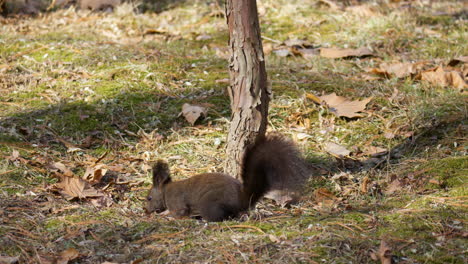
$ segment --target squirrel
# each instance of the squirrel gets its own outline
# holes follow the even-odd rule
[[[307,165],[293,142],[278,134],[274,134],[262,137],[249,147],[245,153],[243,160],[241,176],[242,182],[226,174],[220,173],[205,173],[196,175],[182,181],[172,181],[168,164],[162,160],[158,160],[154,165],[152,170],[153,178],[153,185],[148,194],[145,209],[147,213],[155,212],[159,213],[167,209],[174,217],[193,216],[199,216],[208,221],[221,221],[238,216],[239,213],[254,207],[257,202],[269,191],[276,190],[296,192],[301,189],[308,175]]]

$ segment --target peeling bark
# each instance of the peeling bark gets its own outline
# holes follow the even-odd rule
[[[264,136],[266,131],[267,123],[268,106],[271,93],[267,85],[267,78],[259,24],[256,0],[226,0],[226,12],[227,22],[229,29],[229,45],[231,57],[229,61],[230,79],[230,86],[228,90],[231,102],[231,111],[232,109],[230,128],[228,135],[227,148],[227,159],[225,168],[225,172],[239,179],[240,177],[242,159],[246,148],[258,138]]]

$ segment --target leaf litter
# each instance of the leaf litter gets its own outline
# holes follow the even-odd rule
[[[14,153],[8,148],[8,152],[5,156],[9,158],[14,173],[24,169],[26,179],[31,179],[36,175],[52,175],[58,178],[65,177],[83,180],[74,187],[81,187],[87,184],[95,190],[112,197],[115,202],[110,209],[106,208],[99,210],[103,214],[93,215],[94,211],[85,211],[91,203],[102,203],[97,200],[106,196],[96,197],[74,198],[71,202],[74,207],[62,198],[43,191],[45,187],[54,185],[54,180],[49,179],[25,192],[15,189],[16,199],[22,198],[49,201],[31,207],[44,209],[27,211],[28,206],[20,204],[7,207],[0,207],[0,214],[3,220],[10,221],[10,217],[3,217],[8,214],[12,215],[14,219],[25,219],[23,214],[17,212],[23,212],[32,215],[46,214],[50,222],[46,222],[47,226],[54,234],[57,229],[59,238],[48,235],[46,230],[41,230],[44,222],[30,229],[27,224],[21,224],[27,231],[38,232],[25,236],[41,234],[44,239],[35,241],[45,245],[49,241],[57,241],[52,245],[48,244],[48,248],[37,247],[38,252],[30,251],[30,241],[12,242],[24,249],[21,259],[31,258],[33,262],[37,260],[47,263],[55,262],[68,244],[75,245],[80,248],[80,256],[69,262],[93,261],[99,259],[96,263],[102,262],[105,253],[118,251],[122,252],[126,251],[142,255],[149,260],[156,255],[163,261],[170,260],[174,262],[193,262],[196,257],[200,259],[208,255],[214,256],[213,262],[226,262],[227,258],[216,258],[217,253],[226,251],[227,255],[232,255],[231,262],[237,260],[241,261],[253,256],[259,261],[275,259],[281,260],[285,259],[303,262],[321,262],[320,258],[338,262],[345,262],[344,258],[352,259],[357,263],[365,263],[371,260],[366,257],[367,249],[375,247],[369,240],[377,232],[381,232],[389,225],[394,227],[394,223],[385,220],[387,215],[393,216],[388,210],[384,213],[380,211],[382,202],[385,207],[399,208],[386,203],[387,197],[381,199],[382,195],[387,195],[396,199],[400,199],[395,194],[401,192],[406,195],[413,195],[416,189],[400,187],[417,184],[416,180],[411,180],[412,175],[402,175],[401,179],[393,176],[386,178],[384,173],[378,171],[362,174],[357,174],[348,171],[328,182],[329,176],[333,175],[332,168],[319,175],[327,179],[324,184],[336,184],[327,188],[314,187],[318,194],[312,192],[307,194],[318,199],[304,199],[300,205],[294,205],[288,209],[272,207],[266,203],[258,205],[258,209],[245,218],[249,224],[245,225],[255,228],[257,224],[267,223],[273,225],[274,229],[262,227],[266,235],[252,234],[243,230],[225,228],[222,232],[206,234],[199,230],[205,230],[207,224],[193,220],[174,220],[160,219],[153,217],[145,218],[139,210],[133,210],[135,206],[140,206],[144,197],[137,196],[147,188],[148,182],[146,178],[147,162],[156,158],[168,158],[173,162],[177,175],[184,177],[195,172],[216,171],[221,171],[222,167],[216,164],[221,162],[218,153],[210,148],[186,138],[195,136],[205,143],[214,141],[210,138],[206,139],[210,134],[223,132],[222,125],[216,123],[210,124],[205,124],[204,120],[197,119],[190,125],[199,124],[196,128],[182,125],[176,120],[177,110],[168,120],[171,133],[154,127],[156,126],[142,127],[149,121],[139,122],[132,120],[126,120],[112,126],[119,133],[114,133],[107,131],[102,135],[98,136],[91,135],[87,138],[73,135],[56,138],[63,132],[57,129],[56,134],[41,134],[41,143],[37,146],[29,147],[33,151],[23,155],[21,148],[11,147]],[[413,95],[405,88],[401,87],[404,82],[412,82],[420,72],[429,70],[440,63],[427,65],[420,69],[401,70],[402,74],[398,79],[409,77],[412,79],[396,80],[392,85],[398,92],[392,89],[388,89],[386,80],[372,83],[373,87],[364,85],[357,87],[345,83],[341,84],[338,80],[344,79],[367,66],[376,67],[380,61],[379,57],[394,57],[392,49],[386,54],[378,54],[381,45],[387,45],[389,41],[385,39],[380,43],[381,39],[357,41],[350,39],[343,39],[337,42],[333,39],[329,44],[319,35],[308,35],[310,39],[314,39],[313,45],[302,40],[294,41],[303,37],[304,33],[301,24],[297,24],[297,32],[285,32],[283,36],[287,36],[291,41],[273,42],[272,50],[284,48],[287,52],[286,58],[281,60],[288,62],[280,68],[275,62],[270,61],[271,65],[269,70],[273,72],[269,77],[273,80],[273,85],[285,84],[284,93],[289,93],[288,86],[297,86],[297,89],[311,93],[315,90],[328,93],[337,90],[337,94],[353,94],[351,98],[369,98],[365,96],[376,96],[371,110],[366,110],[366,105],[359,111],[349,111],[349,115],[360,114],[351,120],[336,118],[337,114],[331,115],[323,114],[328,105],[317,96],[305,96],[318,105],[305,110],[303,106],[296,107],[296,101],[287,99],[293,103],[286,108],[280,110],[273,108],[272,119],[276,129],[295,135],[303,135],[300,142],[305,144],[305,150],[312,152],[322,152],[319,148],[329,142],[338,142],[344,145],[349,154],[339,159],[347,162],[351,159],[355,161],[363,156],[385,155],[385,150],[394,145],[396,141],[413,140],[418,133],[414,119],[397,117],[397,114],[411,116],[410,106]],[[62,20],[50,28],[60,28],[67,24],[70,28],[76,25],[82,28],[99,28],[104,24],[103,31],[115,43],[108,47],[112,51],[112,45],[135,45],[135,49],[144,49],[144,54],[148,54],[162,61],[164,56],[178,57],[166,52],[164,47],[160,52],[165,56],[156,55],[155,49],[148,49],[147,44],[151,46],[159,41],[164,42],[177,39],[182,42],[186,39],[194,40],[199,36],[203,36],[200,41],[207,36],[212,36],[213,43],[206,44],[206,49],[213,52],[220,59],[225,59],[229,57],[224,43],[216,43],[217,34],[209,30],[205,30],[207,25],[225,24],[225,20],[205,20],[194,13],[202,13],[193,8],[193,10],[184,10],[187,14],[194,15],[194,19],[188,19],[180,20],[178,10],[170,10],[153,16],[145,14],[131,15],[104,15],[97,13],[75,16],[75,12],[69,11]],[[325,34],[320,27],[326,28],[332,25],[329,17],[333,17],[332,22],[346,28],[341,24],[341,12],[345,11],[345,18],[375,16],[371,13],[377,10],[376,6],[369,8],[344,8],[342,3],[328,2],[336,5],[329,5],[329,9],[333,9],[331,14],[312,21],[308,20],[304,22],[300,16],[304,5],[295,11],[294,23],[298,22],[315,26],[320,34]],[[375,51],[375,56],[380,56],[364,60],[360,57],[347,57],[347,61],[323,59],[320,55],[320,49],[321,45],[328,47],[333,45],[359,47],[363,42]],[[67,69],[53,73],[67,76],[67,80],[74,80],[79,83],[93,80],[98,76],[104,76],[87,67],[84,72],[90,73],[81,75],[78,71]],[[85,217],[110,219],[116,223],[90,224],[80,220],[74,221],[75,216],[83,213],[90,214]],[[34,25],[28,25],[32,27],[17,26],[19,30],[25,30],[26,34],[48,34],[48,27],[41,26],[35,29]],[[450,67],[442,66],[444,72],[457,71],[463,77],[464,61],[448,62]],[[106,260],[116,263],[130,263],[142,259],[110,254]],[[22,130],[17,130],[18,135],[29,137],[31,145],[40,142],[34,138],[38,134],[33,127]],[[378,132],[381,137],[372,142],[369,137],[374,136],[374,132],[361,131],[359,126],[368,127],[364,122],[371,124],[378,124]],[[274,13],[280,3],[271,3],[267,1],[260,4],[268,11],[262,20],[271,21],[270,13]],[[127,28],[128,17],[142,17],[153,22],[149,24],[138,20],[138,28]],[[380,81],[381,76],[388,78],[397,76],[398,72],[389,70],[384,67],[381,74],[377,73],[373,81]],[[24,54],[34,59],[33,53],[48,52],[59,46],[52,43],[48,47],[35,51],[36,46],[28,49],[34,52]],[[392,14],[404,14],[406,0],[391,4],[397,7],[391,10]],[[46,92],[44,98],[51,103],[60,102],[63,95]],[[333,248],[333,256],[326,253],[318,254],[312,250],[318,247]],[[322,131],[327,129],[327,133],[316,133],[315,119],[318,112]],[[184,98],[185,94],[181,96],[168,85],[165,92],[169,96]],[[290,220],[298,220],[302,235],[296,235]],[[112,150],[105,159],[97,161],[101,155],[100,147],[108,148]],[[20,72],[22,67],[8,65],[8,69],[0,67],[0,74],[11,74],[14,67],[18,67]],[[191,81],[190,78],[181,77],[182,73],[176,72],[167,75],[173,80],[178,78]],[[288,236],[279,235],[283,230],[277,227],[277,223],[284,225],[293,230],[288,230]],[[80,120],[88,122],[92,120],[92,116],[88,113],[79,113]],[[348,236],[347,232],[352,232],[363,228],[362,237]],[[411,58],[412,54],[404,54],[397,60],[412,62]],[[131,246],[132,242],[147,238],[140,248]],[[163,234],[175,234],[181,230],[191,230],[174,238]],[[443,180],[430,177],[431,181],[441,186],[445,184]],[[82,56],[89,55],[85,44],[79,51]],[[288,74],[291,78],[275,77],[276,72],[284,74],[280,70]],[[54,220],[65,224],[64,229],[54,227]],[[222,246],[216,243],[206,246],[213,238],[223,242]],[[56,23],[49,17],[44,17],[41,23]],[[235,245],[231,245],[230,239],[224,240],[224,234],[236,240]],[[287,11],[293,3],[285,3],[281,11]],[[151,116],[146,116],[147,120],[158,119],[159,112]],[[191,248],[199,248],[200,245],[205,248],[204,253],[197,252]],[[215,69],[217,63],[210,63],[207,72]],[[327,224],[331,218],[336,219],[338,212],[340,221],[333,221],[332,225]],[[8,233],[8,243],[21,236],[12,236]],[[397,241],[400,234],[397,232],[389,239]],[[411,254],[411,258],[423,258],[422,262],[428,261],[417,254]],[[416,160],[425,161],[425,157],[411,155]],[[114,244],[114,249],[104,250],[110,242]],[[319,79],[313,72],[319,72],[326,81]],[[181,71],[190,75],[193,73],[181,66]],[[282,100],[283,86],[281,92],[274,102]],[[183,149],[176,153],[172,153],[171,147]],[[394,181],[399,188],[393,191],[391,185]],[[190,54],[184,59],[199,57],[195,51],[196,55]],[[149,29],[161,30],[161,34],[156,32],[151,34]],[[350,71],[346,73],[341,72],[343,65]],[[307,59],[307,63],[300,59],[296,61],[299,55]],[[83,251],[87,245],[93,245],[89,251]],[[396,168],[389,165],[386,169],[390,172]],[[386,138],[390,141],[382,140],[384,132],[388,133]],[[291,119],[282,119],[283,115],[291,115]],[[388,13],[382,12],[379,19],[385,17]],[[136,35],[145,34],[144,41]],[[310,254],[306,254],[302,248],[311,250]],[[439,246],[435,246],[431,252],[437,252]],[[441,198],[433,199],[438,202],[447,200]],[[226,75],[215,77],[221,81]],[[411,133],[410,139],[405,137],[406,133]],[[11,103],[22,104],[14,100],[5,104]],[[151,234],[158,235],[155,239],[151,239]],[[394,254],[404,254],[394,249]],[[418,12],[416,4],[411,8]],[[9,221],[5,226],[14,226]],[[273,24],[271,28],[275,28],[279,24]],[[19,50],[11,54],[21,54]],[[331,124],[332,128],[328,130],[327,125]],[[345,37],[355,38],[353,34]],[[387,7],[383,6],[377,9],[381,10]],[[24,57],[20,56],[15,60],[20,60]],[[400,164],[404,164],[407,160],[402,160]],[[445,236],[447,240],[451,239],[449,235]],[[198,48],[191,48],[190,53]],[[149,254],[145,251],[151,251],[154,255]],[[441,144],[443,150],[447,145]],[[354,99],[346,99],[352,103]],[[359,148],[354,146],[360,142]],[[138,108],[135,113],[140,115]],[[387,99],[391,104],[385,104]],[[165,104],[161,109],[167,109]],[[451,148],[445,151],[455,151]],[[443,206],[449,206],[445,201]],[[412,100],[419,100],[419,96]],[[200,164],[196,160],[203,160]],[[335,215],[328,215],[331,211]],[[312,256],[319,255],[318,259]],[[128,82],[131,87],[133,82]],[[184,27],[190,30],[180,29]],[[365,30],[364,26],[359,30]],[[50,89],[56,89],[53,85]],[[187,141],[190,147],[186,147]],[[427,233],[424,229],[421,233]],[[176,84],[180,85],[177,79]],[[143,33],[148,30],[148,34]],[[26,68],[31,67],[26,64]],[[361,221],[361,217],[366,220]]]
[[[331,94],[320,96],[321,104],[327,106],[330,111],[338,117],[345,117],[350,118],[363,117],[363,115],[359,113],[365,110],[367,104],[371,101],[371,97],[360,100],[356,100],[352,101],[344,97],[336,95],[336,93],[331,93]]]
[[[204,107],[199,105],[194,105],[186,103],[182,106],[182,112],[178,115],[183,115],[188,122],[193,126],[198,119],[202,117],[206,116],[208,110]]]

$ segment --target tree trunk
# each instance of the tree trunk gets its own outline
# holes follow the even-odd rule
[[[268,105],[271,93],[267,85],[267,78],[259,24],[256,0],[226,0],[226,12],[227,22],[229,29],[229,45],[231,57],[229,61],[230,79],[230,86],[228,90],[231,102],[231,108],[232,112],[227,144],[227,159],[225,168],[225,172],[239,179],[241,170],[242,159],[246,148],[258,138],[265,135],[267,124]]]

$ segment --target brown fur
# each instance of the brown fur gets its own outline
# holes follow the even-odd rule
[[[304,161],[293,143],[278,135],[271,135],[261,139],[248,149],[244,158],[242,176],[243,183],[226,174],[218,173],[208,173],[196,175],[188,179],[175,182],[171,181],[169,169],[167,163],[160,160],[153,167],[153,186],[149,191],[146,212],[158,212],[167,209],[176,217],[189,216],[199,216],[208,221],[221,221],[233,217],[255,205],[260,198],[264,196],[266,192],[271,190],[296,191],[302,187],[304,181],[309,175]]]

